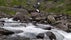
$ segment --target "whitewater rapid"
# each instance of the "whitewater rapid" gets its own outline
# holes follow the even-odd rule
[[[71,40],[71,33],[68,33],[64,31],[56,29],[48,30],[44,30],[43,28],[49,27],[53,27],[51,25],[47,24],[48,25],[42,24],[37,24],[39,27],[36,26],[31,23],[21,23],[18,21],[13,21],[12,18],[8,19],[9,18],[4,18],[1,20],[5,20],[4,26],[0,28],[4,28],[4,29],[16,32],[17,31],[22,31],[20,33],[16,33],[11,36],[17,36],[17,35],[22,37],[35,38],[37,37],[35,36],[41,33],[44,33],[45,35],[45,33],[50,31],[51,32],[55,34],[56,38],[56,40]]]

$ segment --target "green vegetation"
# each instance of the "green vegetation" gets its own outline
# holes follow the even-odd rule
[[[47,1],[43,0],[40,5],[39,10],[42,11],[52,13],[50,12],[55,13],[60,13],[69,14],[70,16],[71,12],[71,0],[57,0],[55,3],[55,0],[49,0]],[[20,5],[25,8],[29,10],[30,9],[34,10],[33,5],[38,1],[34,0],[0,0],[0,6],[10,7],[19,6]],[[9,14],[13,14],[11,15],[15,14],[15,11],[12,11],[4,9],[5,10],[0,10],[1,11]]]

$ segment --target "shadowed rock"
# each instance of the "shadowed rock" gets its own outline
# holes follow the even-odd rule
[[[0,20],[0,26],[3,27],[4,25],[5,20],[4,22],[4,20]]]
[[[55,34],[54,34],[51,32],[47,32],[46,35],[49,36],[50,39],[53,40],[53,39],[56,40],[56,38]]]
[[[44,33],[41,33],[36,36],[38,39],[43,39],[44,37]]]
[[[2,28],[0,28],[0,34],[5,35],[9,35],[14,34],[14,32],[6,30]]]

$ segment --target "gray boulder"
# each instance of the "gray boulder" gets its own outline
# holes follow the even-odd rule
[[[22,22],[26,21],[27,17],[26,16],[28,12],[26,11],[22,12],[16,12],[15,17],[14,15],[13,20],[17,21],[20,20]]]
[[[53,15],[49,15],[47,16],[48,22],[48,23],[52,24],[55,23],[56,20],[55,19]]]

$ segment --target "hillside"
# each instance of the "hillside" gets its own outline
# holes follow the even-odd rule
[[[41,11],[39,12],[50,13],[56,13],[61,14],[59,13],[67,14],[71,14],[71,0],[0,0],[0,6],[1,6],[13,8],[14,7],[18,7],[19,6],[23,9],[32,10],[36,9],[32,6],[35,5],[36,5],[37,2],[40,2],[39,8],[37,8]],[[3,8],[2,10],[1,7],[0,7],[0,11],[1,11],[8,14],[15,14],[15,11],[14,10],[10,10]]]

